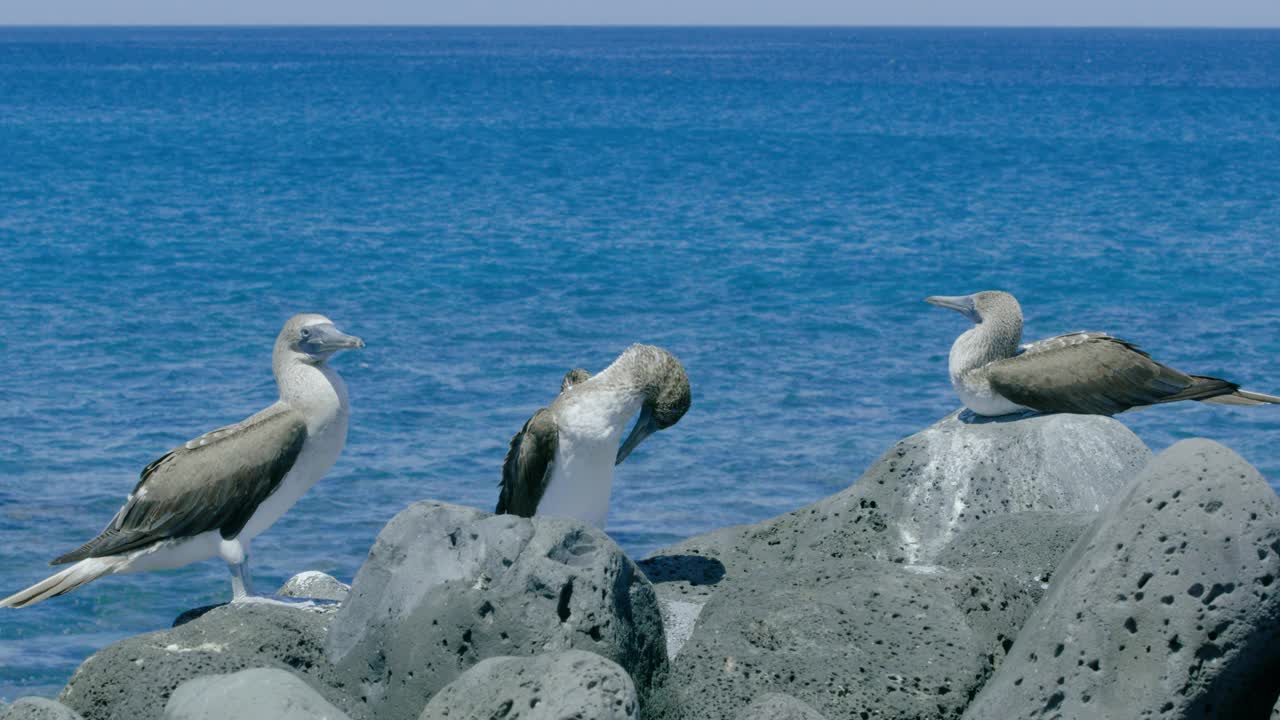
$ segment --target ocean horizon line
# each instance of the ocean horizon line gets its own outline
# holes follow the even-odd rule
[[[909,30],[932,31],[942,30],[965,31],[1128,31],[1215,32],[1228,31],[1257,32],[1280,31],[1280,25],[1123,25],[1101,24],[1055,25],[990,24],[855,24],[695,23],[679,24],[657,23],[288,23],[0,23],[0,29],[159,29],[208,30],[343,29],[397,30],[428,29],[599,29],[603,30],[630,29],[678,30],[683,29],[714,30],[760,29],[795,30]]]

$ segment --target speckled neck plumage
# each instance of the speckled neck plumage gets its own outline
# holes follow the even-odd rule
[[[1017,354],[1022,334],[1022,317],[1019,308],[1002,308],[997,312],[989,312],[972,328],[959,336],[953,345],[949,357],[950,373],[953,379],[967,374],[992,362],[1011,357]]]

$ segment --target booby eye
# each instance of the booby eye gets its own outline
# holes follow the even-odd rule
[[[303,328],[300,332],[301,339],[306,340],[310,337],[312,331],[308,328]]]

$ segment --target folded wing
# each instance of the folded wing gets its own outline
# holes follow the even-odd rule
[[[236,538],[262,501],[275,491],[294,464],[308,435],[301,415],[283,406],[274,406],[238,424],[217,429],[176,448],[148,465],[124,506],[100,534],[76,550],[56,558],[51,564],[62,564],[94,557],[104,557],[143,548],[162,540],[192,536],[216,529],[224,539]]]
[[[1015,403],[1043,412],[1063,412],[1113,415],[1133,407],[1183,400],[1202,400],[1234,393],[1239,386],[1220,379],[1186,374],[1157,362],[1133,344],[1101,333],[1075,333],[1047,339],[1025,346],[1019,355],[990,364],[986,370],[992,389]]]
[[[558,431],[551,412],[544,408],[535,413],[518,433],[513,437],[504,462],[500,496],[496,510],[499,514],[513,514],[525,517],[532,517],[549,483],[558,442]]]

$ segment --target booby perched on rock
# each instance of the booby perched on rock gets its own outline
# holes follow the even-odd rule
[[[930,296],[925,302],[960,312],[976,325],[959,336],[950,350],[949,367],[951,382],[966,407],[979,415],[995,416],[1027,411],[1112,415],[1134,407],[1185,400],[1192,400],[1231,405],[1280,404],[1280,397],[1242,390],[1237,384],[1217,378],[1186,374],[1155,361],[1135,345],[1100,332],[1073,332],[1021,346],[1022,315],[1019,303],[1010,293],[988,290],[967,296]]]
[[[341,333],[327,317],[315,314],[299,314],[287,321],[274,344],[273,371],[281,395],[276,403],[240,422],[205,434],[175,448],[146,466],[136,487],[104,531],[80,547],[53,560],[51,564],[75,563],[70,567],[0,602],[0,607],[22,607],[61,595],[104,575],[175,568],[219,555],[230,565],[234,601],[253,594],[247,567],[250,540],[268,528],[333,466],[346,440],[349,410],[346,384],[326,362],[337,351],[364,347],[362,339]]]
[[[607,517],[614,465],[621,463],[648,435],[676,424],[691,405],[691,391],[686,372],[680,362],[663,348],[637,344],[630,347],[607,368],[595,376],[576,370],[566,376],[560,395],[551,405],[536,412],[512,440],[504,462],[500,496],[495,512],[529,517],[535,515],[573,517],[603,529]],[[628,438],[618,447],[627,423],[639,411],[639,416]]]

